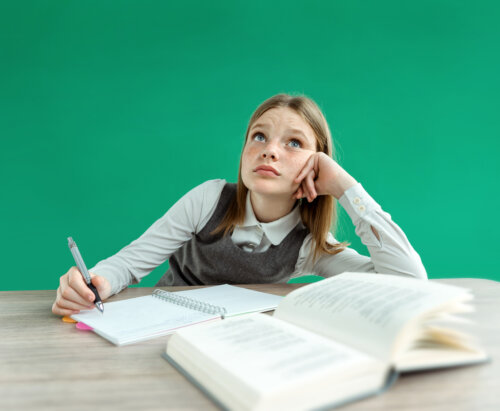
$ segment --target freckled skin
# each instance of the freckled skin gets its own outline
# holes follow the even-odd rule
[[[263,123],[268,126],[264,128],[252,126],[243,152],[241,173],[243,182],[253,195],[271,196],[275,198],[280,197],[289,202],[299,185],[294,180],[302,169],[308,159],[316,150],[316,140],[313,129],[292,109],[281,107],[271,109],[265,112],[255,123]],[[269,165],[276,169],[280,174],[279,176],[270,176],[260,175],[253,170],[260,165]],[[305,136],[290,132],[289,129],[297,129],[302,131]],[[298,143],[302,147],[297,147]]]

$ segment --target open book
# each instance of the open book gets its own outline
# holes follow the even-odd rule
[[[133,298],[105,304],[105,310],[102,315],[96,308],[89,310],[83,310],[77,314],[71,315],[72,318],[93,328],[93,331],[116,345],[123,345],[137,342],[169,334],[180,328],[200,323],[211,322],[224,318],[248,313],[274,310],[283,297],[225,284],[210,287],[174,292],[170,292],[158,289],[151,295]]]
[[[326,406],[331,407],[381,392],[389,386],[399,372],[463,365],[486,361],[488,357],[478,346],[478,342],[463,330],[472,322],[456,315],[474,310],[468,303],[473,297],[468,289],[415,279],[380,274],[360,273],[344,273],[337,276],[302,287],[288,294],[279,304],[273,316],[258,314],[225,320],[219,323],[199,325],[176,332],[167,343],[165,358],[219,405],[232,410],[297,409],[308,409]]]

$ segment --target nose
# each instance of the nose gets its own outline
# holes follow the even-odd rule
[[[273,144],[267,144],[263,149],[261,155],[262,159],[268,159],[268,158],[274,161],[278,161],[278,152],[276,148]]]

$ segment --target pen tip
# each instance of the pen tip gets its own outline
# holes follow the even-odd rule
[[[98,310],[102,313],[104,312],[104,306],[102,302],[99,302],[95,303],[95,304]]]

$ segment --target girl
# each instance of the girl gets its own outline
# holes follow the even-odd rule
[[[229,283],[266,283],[285,282],[304,273],[314,273],[327,277],[347,271],[386,273],[426,279],[427,275],[420,258],[400,229],[355,179],[333,160],[331,135],[327,122],[318,106],[309,97],[278,94],[264,101],[252,115],[247,128],[237,184],[230,184],[223,180],[210,180],[193,189],[185,195],[141,236],[116,254],[100,262],[89,270],[102,300],[138,281],[169,258],[169,268],[157,286]],[[77,268],[73,266],[61,279],[52,311],[59,315],[68,315],[93,307],[94,295],[85,284]],[[360,255],[345,243],[338,242],[329,231],[336,218],[335,197],[343,206],[355,225],[357,234],[369,250],[370,257]]]

